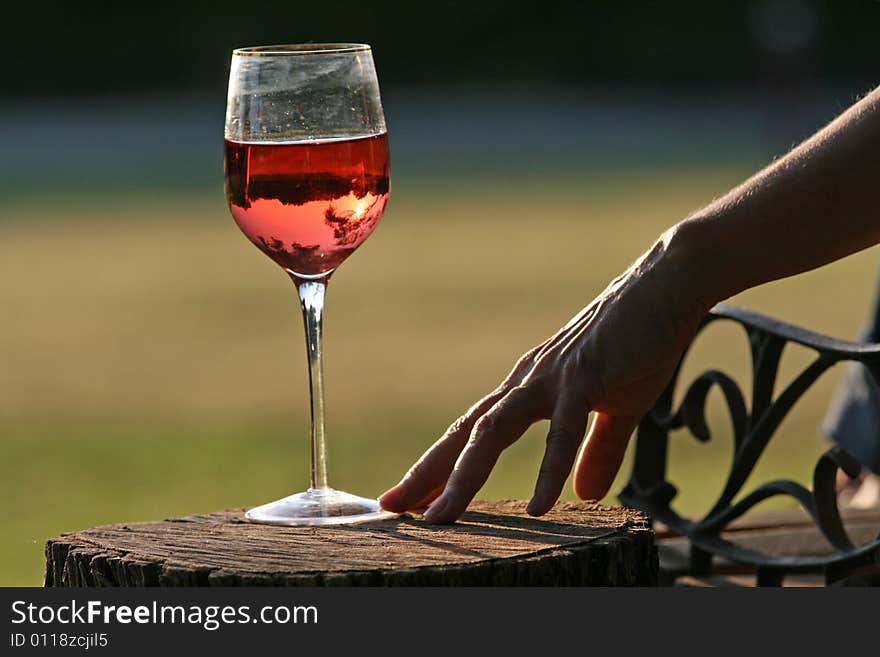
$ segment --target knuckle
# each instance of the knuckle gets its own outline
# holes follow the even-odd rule
[[[525,399],[531,397],[534,391],[534,386],[526,382],[523,382],[511,388],[508,394],[510,401],[516,402],[520,402]]]
[[[564,444],[572,442],[576,439],[574,432],[567,427],[551,427],[548,433],[546,441],[548,445]]]
[[[513,390],[507,401],[508,407],[515,406],[535,421],[549,418],[552,410],[552,393],[553,385],[547,377],[528,379]]]
[[[508,383],[515,381],[529,375],[539,361],[544,357],[548,350],[550,345],[551,340],[547,340],[532,348],[522,355],[516,362],[505,382]]]
[[[471,433],[470,442],[475,442],[484,437],[493,433],[497,425],[497,420],[494,414],[486,414],[477,420]]]
[[[520,385],[526,391],[536,395],[546,391],[551,387],[553,379],[551,368],[536,366],[524,377]]]
[[[524,414],[535,420],[548,417],[549,405],[548,401],[549,397],[548,392],[551,388],[545,380],[530,379],[511,389],[502,406],[498,411],[503,412],[509,412],[516,416]]]
[[[448,428],[445,435],[448,436],[456,434],[460,432],[465,429],[468,423],[469,419],[468,415],[462,415],[455,420]]]
[[[561,368],[561,372],[564,380],[568,383],[584,383],[591,377],[594,372],[595,365],[582,348],[574,349],[567,354],[562,363]]]
[[[531,373],[536,374],[542,373],[552,368],[556,355],[553,350],[547,350],[538,357],[535,361],[533,369]]]
[[[521,365],[525,364],[530,363],[539,355],[544,346],[544,342],[531,348],[518,359],[517,365]]]

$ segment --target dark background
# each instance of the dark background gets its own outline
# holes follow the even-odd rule
[[[10,3],[4,10],[6,60],[0,90],[0,142],[6,157],[0,160],[0,190],[19,198],[48,184],[58,191],[79,195],[146,185],[209,190],[217,183],[218,135],[222,129],[230,51],[235,47],[294,42],[352,41],[372,44],[392,136],[396,180],[439,175],[470,178],[517,169],[601,170],[654,167],[665,161],[735,160],[755,165],[780,153],[816,129],[876,83],[880,1],[754,0],[739,2],[470,2],[464,3],[223,1],[208,3],[85,3],[57,2]]]
[[[788,84],[793,70],[813,81],[867,83],[874,81],[878,65],[877,34],[880,5],[877,1],[761,0],[750,2],[538,2],[518,0],[438,3],[400,2],[289,2],[220,0],[216,2],[81,3],[53,1],[7,3],[3,10],[4,48],[8,54],[0,94],[12,100],[23,94],[44,97],[158,93],[216,94],[225,84],[227,54],[232,47],[273,43],[370,40],[385,87],[390,90],[413,86],[506,84],[531,90],[542,87],[619,84],[666,88],[754,84],[772,79]]]

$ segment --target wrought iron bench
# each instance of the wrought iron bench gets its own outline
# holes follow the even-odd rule
[[[707,370],[689,385],[678,408],[672,407],[682,368],[681,362],[669,385],[638,428],[631,478],[619,497],[622,503],[642,510],[690,543],[688,569],[692,575],[709,575],[716,557],[755,568],[757,585],[780,585],[790,573],[823,573],[826,583],[832,583],[869,564],[880,564],[880,535],[868,544],[854,545],[841,520],[835,483],[838,468],[852,477],[859,472],[859,463],[843,449],[835,445],[822,454],[814,468],[812,490],[794,481],[785,479],[766,482],[737,499],[765,448],[787,414],[810,386],[834,365],[845,360],[862,363],[880,382],[880,344],[862,344],[832,339],[762,315],[734,307],[718,305],[707,315],[700,329],[719,321],[732,321],[746,330],[752,359],[751,406],[747,404],[741,389],[731,377],[718,370]],[[714,387],[722,392],[733,426],[734,456],[721,495],[704,517],[694,520],[681,516],[670,506],[678,491],[667,479],[668,432],[685,427],[697,440],[708,441],[711,435],[706,416],[707,396]],[[820,555],[781,554],[742,545],[730,540],[729,525],[763,500],[780,495],[795,498],[830,545],[829,551]],[[817,357],[778,393],[774,395],[781,356],[788,343],[799,344],[815,352]]]

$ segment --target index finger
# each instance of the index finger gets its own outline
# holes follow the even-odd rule
[[[425,520],[432,523],[445,523],[454,521],[460,516],[485,482],[503,450],[518,439],[535,421],[542,419],[540,410],[535,406],[535,392],[528,388],[519,386],[514,388],[490,409],[475,426],[470,440],[459,456],[443,493],[429,508],[425,515]]]
[[[500,388],[475,404],[449,427],[441,438],[436,441],[417,461],[398,484],[381,495],[379,501],[383,509],[399,513],[426,505],[441,493],[459,455],[464,447],[476,421],[504,395],[505,390]]]

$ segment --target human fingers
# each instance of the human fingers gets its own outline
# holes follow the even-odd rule
[[[443,492],[426,511],[425,520],[432,523],[452,522],[462,514],[471,500],[487,479],[501,452],[520,437],[533,422],[544,417],[537,405],[536,392],[531,387],[517,386],[512,389],[476,422],[467,443],[457,460]]]
[[[449,427],[441,438],[436,441],[419,459],[410,469],[400,482],[379,497],[380,505],[386,510],[399,513],[411,509],[420,508],[429,503],[439,495],[473,428],[475,422],[499,400],[504,396],[505,390],[500,388],[479,401]]]
[[[552,416],[546,444],[545,452],[540,468],[533,496],[527,507],[527,511],[530,515],[539,516],[549,511],[559,498],[566,479],[571,471],[577,452],[585,433],[590,410],[589,402],[583,394],[571,387],[566,387],[559,396]]]
[[[629,439],[640,420],[640,416],[620,416],[597,413],[587,439],[582,448],[575,467],[574,490],[577,496],[582,499],[601,499],[606,495],[621,465]]]

